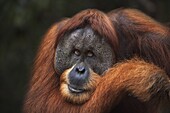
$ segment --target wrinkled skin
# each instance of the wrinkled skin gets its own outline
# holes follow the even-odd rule
[[[56,64],[55,67],[58,73],[60,74],[65,70],[71,67],[76,64],[81,62],[85,62],[88,66],[90,68],[95,72],[100,75],[106,70],[114,64],[115,60],[114,58],[115,58],[111,45],[110,46],[105,38],[99,35],[95,32],[89,27],[84,27],[86,28],[78,29],[70,33],[68,33],[63,37],[62,37],[57,46],[56,52],[55,63]]]

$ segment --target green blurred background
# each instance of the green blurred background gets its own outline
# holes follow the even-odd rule
[[[116,8],[124,7],[128,7],[135,8],[139,9],[151,16],[157,20],[164,23],[170,22],[170,0],[0,0],[0,113],[20,113],[21,111],[24,96],[26,91],[31,69],[37,48],[40,42],[41,38],[48,28],[55,22],[65,17],[69,17],[80,11],[84,9],[91,8],[95,8],[107,12]]]

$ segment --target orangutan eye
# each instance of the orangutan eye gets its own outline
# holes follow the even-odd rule
[[[81,53],[80,52],[78,49],[74,49],[76,50],[73,50],[73,52],[76,56],[80,56]]]
[[[88,51],[87,53],[87,57],[93,57],[94,55],[95,54],[91,51]]]

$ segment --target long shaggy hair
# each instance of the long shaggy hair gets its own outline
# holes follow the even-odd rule
[[[30,81],[28,93],[27,93],[24,105],[24,113],[55,113],[53,112],[61,113],[88,113],[99,113],[109,111],[113,109],[119,102],[120,99],[125,95],[124,90],[125,89],[131,92],[139,98],[139,100],[146,101],[150,99],[153,94],[157,95],[159,90],[154,89],[159,89],[164,91],[167,89],[163,88],[169,84],[167,79],[168,79],[165,75],[166,72],[170,77],[170,34],[169,29],[145,15],[139,11],[130,9],[125,9],[115,10],[107,14],[94,9],[91,9],[80,12],[71,18],[66,19],[60,22],[53,25],[49,30],[42,41],[36,58],[33,71],[33,75]],[[60,76],[54,69],[54,62],[55,50],[60,39],[64,34],[72,31],[79,28],[87,26],[88,25],[95,31],[106,38],[112,46],[113,50],[116,55],[116,62],[124,61],[126,59],[132,59],[135,55],[153,64],[150,64],[143,62],[144,61],[132,60],[132,61],[119,64],[108,70],[104,77],[102,77],[93,95],[89,101],[82,105],[75,105],[65,102],[60,92]],[[129,112],[135,112],[142,113],[148,110],[146,109],[139,109],[135,111],[134,109],[130,109]],[[123,105],[131,106],[126,102],[119,106],[125,107]],[[153,63],[161,68],[155,67]],[[157,111],[158,107],[153,111]],[[162,68],[165,72],[165,73],[161,70]],[[158,97],[156,101],[159,101]]]

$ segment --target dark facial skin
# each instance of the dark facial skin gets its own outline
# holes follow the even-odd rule
[[[109,45],[105,38],[100,36],[99,34],[95,32],[89,27],[84,27],[86,28],[78,29],[76,30],[71,33],[67,34],[63,37],[61,39],[58,44],[56,51],[55,64],[58,64],[54,66],[59,74],[60,74],[65,70],[71,67],[76,64],[83,62],[96,73],[100,75],[106,70],[114,64],[114,58],[115,58],[111,45]]]

